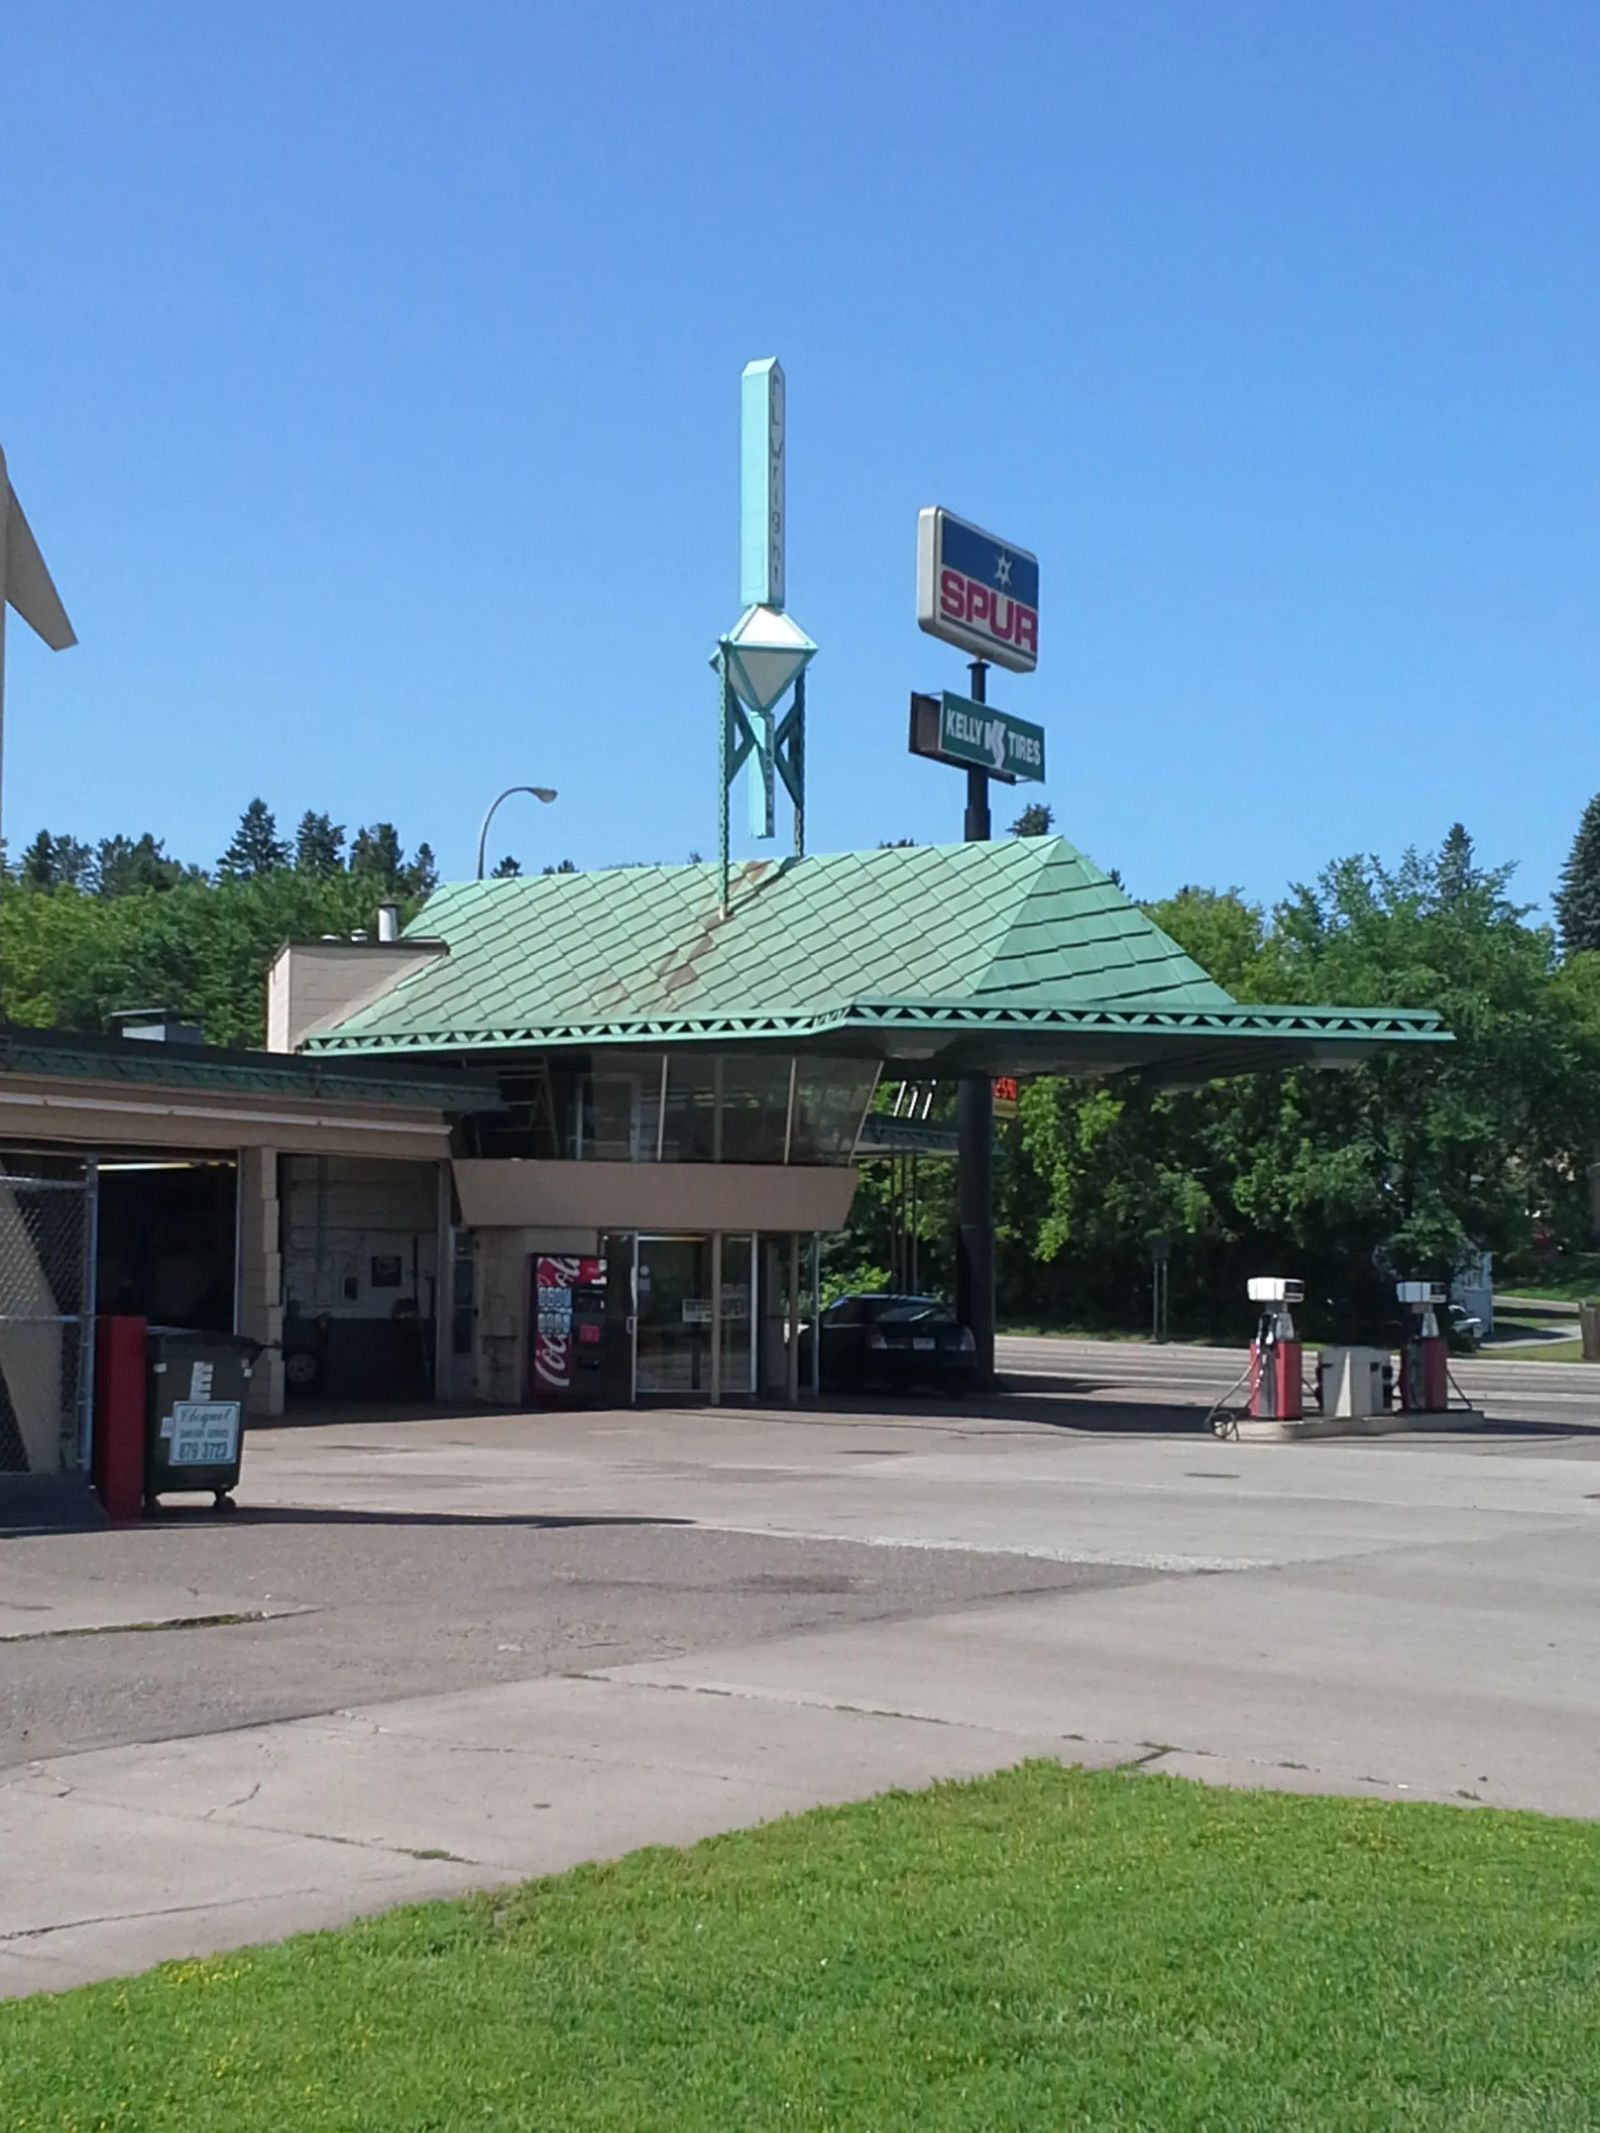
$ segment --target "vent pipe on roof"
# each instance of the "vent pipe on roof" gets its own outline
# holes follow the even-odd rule
[[[377,937],[380,942],[389,943],[398,941],[400,934],[400,908],[396,903],[388,902],[378,906],[377,921]]]

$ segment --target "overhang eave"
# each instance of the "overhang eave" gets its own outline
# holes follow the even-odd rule
[[[1322,1069],[1352,1066],[1396,1046],[1433,1045],[1452,1040],[1437,1016],[1426,1011],[1223,1005],[1189,1007],[1147,1003],[1062,1007],[982,1000],[975,1002],[878,1002],[752,1015],[601,1019],[519,1027],[469,1027],[434,1032],[334,1034],[311,1043],[318,1054],[421,1056],[470,1053],[481,1057],[563,1049],[722,1050],[731,1047],[870,1059],[913,1076],[1035,1073],[1087,1078],[1131,1073],[1164,1086],[1196,1085],[1228,1075],[1299,1065]]]

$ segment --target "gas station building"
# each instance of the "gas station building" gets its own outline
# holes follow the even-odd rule
[[[797,1396],[815,1363],[795,1334],[814,1313],[819,1238],[848,1219],[860,1131],[880,1077],[957,1083],[1015,1074],[1136,1075],[1163,1087],[1284,1065],[1350,1066],[1381,1047],[1440,1038],[1438,1018],[1416,1011],[1239,1005],[1082,854],[1058,837],[786,858],[736,867],[725,907],[716,865],[648,866],[444,886],[396,945],[287,949],[271,975],[274,1040],[324,1064],[385,1061],[493,1082],[494,1104],[461,1116],[452,1133],[453,1241],[441,1314],[455,1329],[440,1389],[501,1405],[662,1395],[728,1401]]]

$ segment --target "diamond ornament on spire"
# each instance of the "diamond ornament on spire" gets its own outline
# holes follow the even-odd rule
[[[747,608],[734,628],[720,642],[726,660],[729,683],[741,702],[751,711],[764,715],[776,705],[816,654],[817,646],[788,614],[771,607],[758,605]]]

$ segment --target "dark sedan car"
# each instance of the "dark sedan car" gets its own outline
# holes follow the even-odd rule
[[[838,1388],[877,1384],[889,1386],[929,1383],[951,1390],[962,1390],[971,1383],[974,1361],[974,1336],[944,1303],[930,1297],[889,1294],[849,1294],[839,1298],[821,1314],[821,1377],[824,1387]]]

